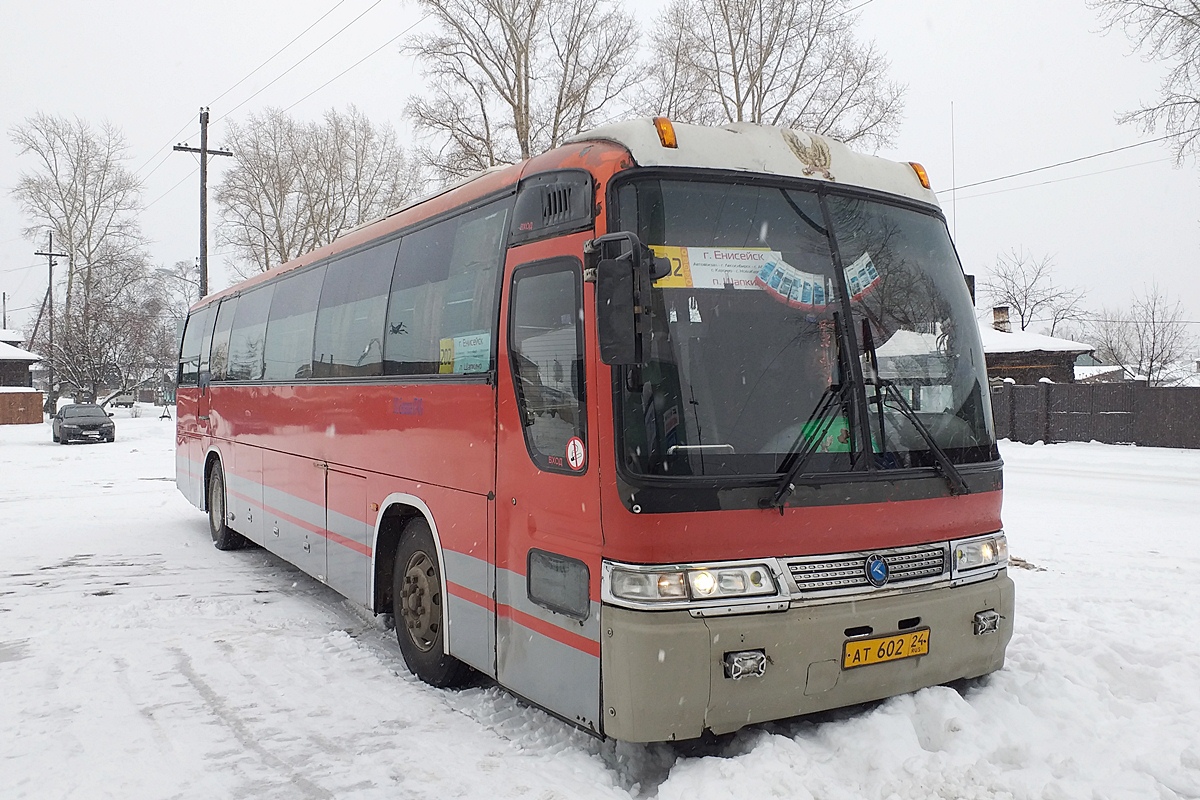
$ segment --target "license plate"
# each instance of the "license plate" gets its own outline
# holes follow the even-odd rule
[[[847,641],[844,646],[842,667],[846,669],[925,655],[929,653],[929,629],[925,628],[896,635]]]

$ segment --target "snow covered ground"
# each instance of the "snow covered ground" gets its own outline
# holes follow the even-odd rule
[[[1039,798],[1200,798],[1200,582],[1197,578],[1200,453],[1087,444],[1001,447],[1007,463],[1005,520],[1012,552],[1030,567],[1013,570],[1018,592],[1016,630],[1004,671],[967,686],[934,688],[869,706],[743,731],[714,755],[695,758],[666,745],[640,746],[598,742],[488,686],[452,693],[430,689],[407,673],[391,634],[316,582],[260,549],[221,553],[211,547],[204,518],[173,487],[173,424],[146,407],[138,419],[118,410],[116,444],[58,446],[45,425],[0,426],[0,797],[5,798],[627,798]]]

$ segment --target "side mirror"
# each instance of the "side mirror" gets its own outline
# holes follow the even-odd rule
[[[617,232],[599,237],[586,245],[589,271],[593,272],[596,286],[598,338],[602,362],[611,365],[637,365],[647,363],[651,343],[652,315],[650,302],[653,280],[669,274],[670,266],[666,259],[658,259],[632,232]]]
[[[596,292],[598,335],[601,360],[608,365],[635,365],[641,363],[643,347],[637,333],[637,319],[639,308],[636,276],[630,262],[617,259],[605,259],[598,262],[596,276]]]

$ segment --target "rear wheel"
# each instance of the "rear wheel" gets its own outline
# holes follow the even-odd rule
[[[207,490],[207,503],[210,532],[214,545],[217,549],[225,551],[238,549],[245,545],[245,539],[226,525],[226,500],[225,485],[222,466],[217,461],[210,472]]]
[[[424,682],[439,688],[455,688],[463,685],[470,679],[470,667],[445,652],[442,581],[436,549],[428,523],[422,518],[415,518],[406,525],[397,551],[393,574],[393,610],[398,643],[406,663],[412,672]]]

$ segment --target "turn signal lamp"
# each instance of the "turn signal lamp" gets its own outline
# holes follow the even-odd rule
[[[927,189],[931,189],[930,181],[927,173],[924,167],[920,163],[912,162],[908,162],[908,164],[916,174],[922,186]]]
[[[678,148],[675,130],[672,123],[668,118],[662,116],[653,118],[653,122],[662,146],[668,148]]]

